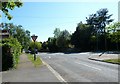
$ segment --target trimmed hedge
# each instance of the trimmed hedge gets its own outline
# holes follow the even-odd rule
[[[0,44],[2,47],[2,71],[8,70],[8,69],[12,68],[16,68],[19,61],[19,57],[21,53],[22,46],[21,45],[16,38],[11,37],[9,38],[3,39],[0,43]]]

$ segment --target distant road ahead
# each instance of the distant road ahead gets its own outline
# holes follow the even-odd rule
[[[101,62],[90,60],[87,58],[91,55],[88,53],[80,53],[72,54],[56,53],[40,53],[38,54],[42,59],[42,60],[51,66],[55,71],[59,73],[59,74],[65,81],[70,82],[118,82],[118,65],[114,64],[107,63]]]

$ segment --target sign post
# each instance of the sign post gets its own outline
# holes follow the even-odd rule
[[[38,36],[32,35],[31,37],[34,42],[34,62],[36,59],[36,55],[35,52],[36,54],[35,49],[35,42]]]

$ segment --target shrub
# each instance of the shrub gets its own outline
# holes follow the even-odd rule
[[[34,46],[39,52],[41,50],[42,46],[43,45],[39,42],[37,42],[33,43],[35,42],[30,42],[29,49],[29,50],[34,51]]]
[[[2,70],[8,70],[10,68],[16,68],[19,61],[19,56],[21,53],[22,46],[20,44],[16,38],[11,37],[9,38],[4,39],[0,42],[2,45],[1,44],[2,48]]]

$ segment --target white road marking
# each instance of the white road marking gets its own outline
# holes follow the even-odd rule
[[[94,66],[89,66],[89,65],[77,62],[75,62],[75,63],[83,65],[94,69],[101,70],[100,68],[92,67]]]
[[[49,60],[51,58],[49,55]]]
[[[57,72],[48,64],[41,59],[43,63],[44,64],[45,64],[52,73],[56,76],[59,81],[65,83],[63,84],[68,84],[67,81],[64,80],[61,75]]]

